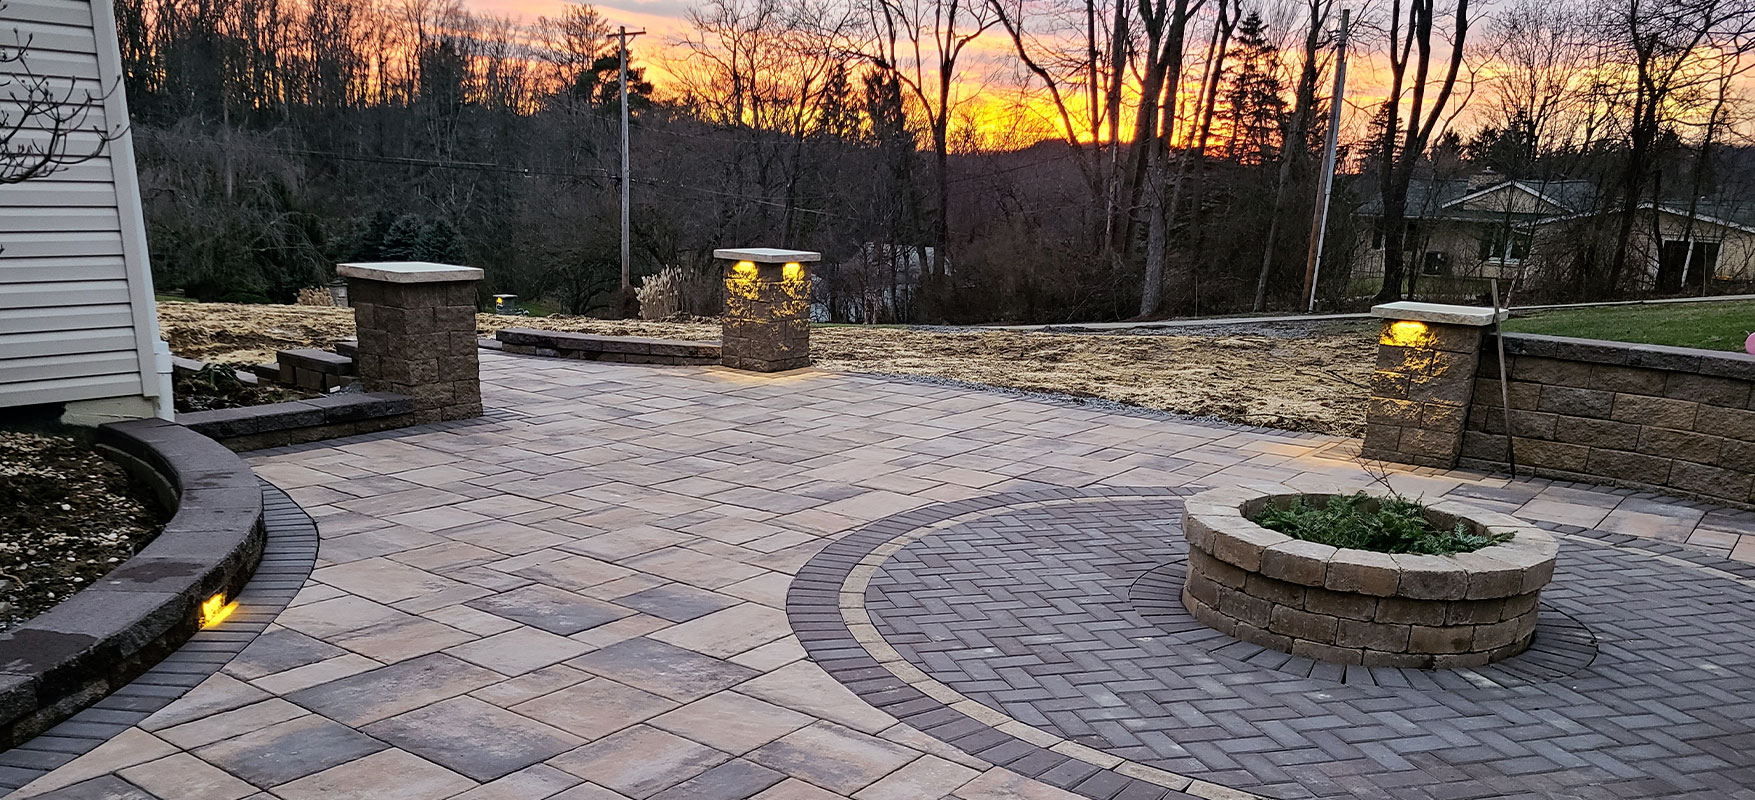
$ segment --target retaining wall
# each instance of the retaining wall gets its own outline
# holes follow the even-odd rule
[[[1657,491],[1755,509],[1755,357],[1743,354],[1525,334],[1504,334],[1511,410],[1511,430],[1508,436],[1494,339],[1486,337],[1465,429],[1459,466],[1504,470],[1513,456],[1520,473]]]

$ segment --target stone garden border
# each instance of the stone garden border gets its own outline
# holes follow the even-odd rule
[[[261,560],[265,542],[263,490],[256,477],[237,456],[207,437],[172,422],[148,419],[102,425],[96,440],[130,470],[154,485],[175,512],[160,534],[139,553],[84,590],[26,623],[0,634],[0,749],[15,746],[125,685],[169,655],[201,628],[203,602],[220,595],[225,603],[236,597]]]
[[[350,392],[288,402],[177,414],[177,422],[198,433],[210,437],[233,451],[245,451],[296,444],[417,425],[414,399],[404,395],[378,392]]]
[[[1448,500],[1426,504],[1434,523],[1445,528],[1460,522],[1479,531],[1509,531],[1515,537],[1506,543],[1454,555],[1390,554],[1342,548],[1296,539],[1257,525],[1249,519],[1271,503],[1283,507],[1301,497],[1320,498],[1332,495],[1302,493],[1286,486],[1257,485],[1211,489],[1187,500],[1182,525],[1190,547],[1182,603],[1197,620],[1235,638],[1302,657],[1344,664],[1421,669],[1476,667],[1514,656],[1529,647],[1536,626],[1540,590],[1552,579],[1559,543],[1545,531],[1506,515]]]

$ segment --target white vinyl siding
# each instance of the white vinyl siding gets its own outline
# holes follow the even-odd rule
[[[0,186],[0,407],[158,393],[152,366],[152,344],[157,335],[131,143],[126,136],[107,145],[103,156],[21,184]],[[27,60],[32,73],[49,78],[59,94],[71,84],[76,101],[89,93],[95,99],[81,127],[116,130],[127,124],[110,0],[4,0],[0,2],[0,33],[10,45],[13,28],[30,44]],[[90,153],[97,141],[91,133],[70,137],[68,151]],[[45,139],[47,135],[27,130],[21,138]]]

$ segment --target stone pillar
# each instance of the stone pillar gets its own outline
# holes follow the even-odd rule
[[[811,281],[807,265],[820,260],[820,253],[766,248],[715,249],[714,257],[725,262],[726,309],[722,318],[721,363],[726,367],[761,372],[775,372],[809,366],[810,301]]]
[[[476,325],[476,282],[484,275],[481,269],[421,262],[339,264],[337,272],[349,282],[349,301],[355,312],[358,341],[355,369],[366,391],[395,393],[413,397],[415,423],[472,418],[481,414]]]
[[[1493,309],[1412,302],[1398,302],[1374,306],[1371,314],[1384,319],[1371,391],[1362,456],[1369,459],[1449,469],[1454,467],[1459,457],[1486,327],[1495,324]]]

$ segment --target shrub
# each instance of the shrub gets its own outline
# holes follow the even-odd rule
[[[1342,548],[1359,549],[1385,553],[1406,553],[1444,555],[1471,551],[1510,540],[1510,533],[1477,533],[1461,520],[1448,530],[1440,529],[1431,522],[1426,508],[1418,502],[1398,496],[1379,498],[1360,493],[1333,496],[1318,504],[1303,496],[1284,509],[1270,505],[1251,520],[1261,526],[1295,538]]]

